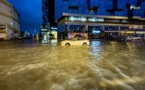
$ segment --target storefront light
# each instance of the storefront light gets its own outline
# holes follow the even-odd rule
[[[88,18],[88,22],[89,21],[95,22],[96,20],[96,18]]]
[[[96,21],[104,22],[104,19],[100,18],[97,18]]]
[[[73,16],[69,17],[70,22],[71,21],[76,21],[74,20],[80,21],[80,17],[76,17]]]
[[[74,21],[76,19],[72,16],[70,17],[69,18],[70,21]]]
[[[86,21],[86,17],[81,17],[81,21]]]

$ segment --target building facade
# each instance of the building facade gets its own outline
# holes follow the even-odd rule
[[[145,1],[143,0],[55,0],[55,20],[57,23],[58,31],[59,33],[68,32],[87,32],[89,36],[89,38],[93,38],[90,36],[95,35],[97,36],[95,37],[102,37],[110,35],[124,35],[145,34]]]
[[[55,25],[56,27],[55,18],[55,9],[54,11],[55,6],[54,8],[55,0],[42,0],[42,7],[43,15],[42,18],[44,27],[45,25],[46,27],[49,22],[50,26],[54,27]]]
[[[8,2],[5,0],[0,0],[0,39],[9,40],[19,36],[20,30],[20,16],[18,12],[14,9],[13,5],[12,5]]]

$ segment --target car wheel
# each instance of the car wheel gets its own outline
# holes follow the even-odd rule
[[[88,43],[83,43],[83,46],[86,46],[87,44]]]
[[[68,43],[66,43],[65,46],[70,46],[70,44]]]

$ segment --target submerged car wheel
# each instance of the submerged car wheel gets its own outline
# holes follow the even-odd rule
[[[68,43],[66,43],[65,46],[70,46],[70,44]]]
[[[88,43],[83,43],[83,46],[86,46],[87,44]]]

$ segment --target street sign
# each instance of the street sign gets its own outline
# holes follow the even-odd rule
[[[43,31],[45,32],[49,31],[47,29],[43,28],[41,29],[42,33]]]
[[[0,25],[0,30],[6,29],[6,26],[4,25]]]

